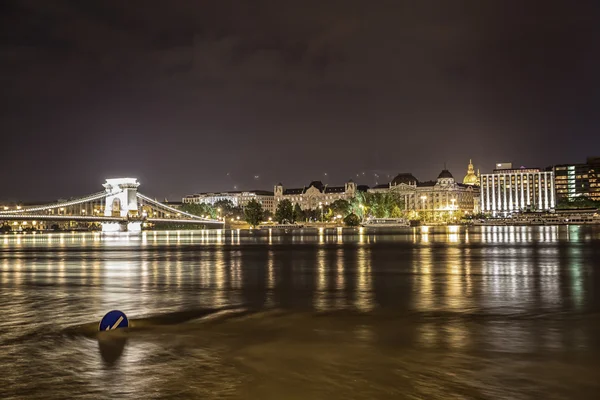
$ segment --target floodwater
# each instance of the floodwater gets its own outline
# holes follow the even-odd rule
[[[95,234],[0,235],[0,399],[128,398],[232,399],[597,399],[600,393],[600,226],[540,227],[460,227],[413,228],[394,234],[324,234],[303,232],[281,235],[241,235],[237,232],[147,232],[141,236],[105,237]],[[133,326],[128,329],[97,333],[98,321],[112,308],[126,312]]]

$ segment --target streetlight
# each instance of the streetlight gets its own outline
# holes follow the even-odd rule
[[[422,200],[422,207],[423,213],[426,213],[425,212],[425,201],[427,200],[427,196],[424,195],[419,198]],[[425,219],[425,214],[424,214],[423,215],[423,219]]]

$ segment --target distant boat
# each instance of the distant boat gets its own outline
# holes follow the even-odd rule
[[[270,229],[286,230],[291,229],[299,229],[304,228],[304,225],[296,224],[261,224],[257,226],[259,227],[258,228],[263,230]]]
[[[410,227],[410,223],[408,220],[401,218],[368,218],[362,225],[363,227],[372,228],[382,228],[403,227]]]
[[[481,220],[477,220],[473,221],[473,225],[478,226],[502,226],[507,225],[507,221],[500,219],[479,219]]]

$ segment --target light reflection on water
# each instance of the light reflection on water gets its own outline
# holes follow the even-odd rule
[[[36,378],[13,386],[1,397],[18,396],[21,391],[49,399],[97,393],[103,379],[129,387],[123,396],[137,398],[149,388],[165,395],[174,390],[186,399],[209,393],[232,397],[277,398],[392,398],[408,395],[418,398],[486,397],[499,398],[587,398],[588,390],[597,390],[598,324],[600,282],[595,268],[600,262],[600,229],[596,227],[422,227],[375,235],[363,228],[352,231],[338,229],[280,234],[274,232],[212,231],[150,232],[108,238],[98,233],[26,235],[4,235],[0,244],[0,346],[0,375],[12,382],[30,374]],[[132,331],[117,364],[107,367],[97,353],[98,341],[81,336],[66,338],[61,332],[70,327],[97,322],[107,310],[121,308],[136,320],[151,315],[170,316],[168,327],[149,325],[144,331]],[[223,319],[219,324],[177,322],[177,313],[236,305],[253,311],[248,317]],[[80,362],[65,370],[65,364],[75,356]],[[331,393],[331,381],[339,383]]]

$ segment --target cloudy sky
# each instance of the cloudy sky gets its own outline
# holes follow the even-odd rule
[[[2,156],[0,160],[0,199],[47,200],[96,192],[106,177],[139,177],[144,194],[171,199],[199,191],[270,188],[278,181],[291,188],[319,179],[330,184],[341,184],[350,178],[365,184],[383,183],[398,172],[411,172],[421,180],[434,179],[446,163],[455,176],[462,178],[470,157],[482,171],[489,171],[496,161],[511,161],[516,165],[538,166],[583,161],[587,155],[600,155],[600,1],[425,0],[413,1],[389,0],[217,0],[127,0],[5,0],[0,2],[0,122]]]

